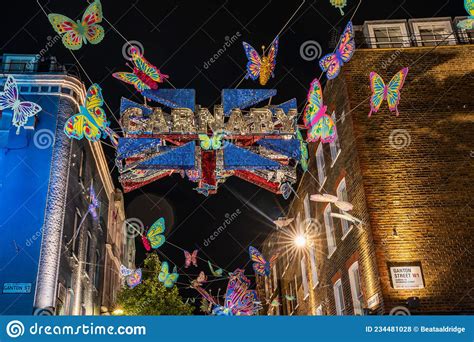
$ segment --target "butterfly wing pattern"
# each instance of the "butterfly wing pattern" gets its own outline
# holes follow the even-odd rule
[[[170,274],[169,270],[169,266],[167,262],[166,261],[162,263],[161,270],[158,276],[159,281],[163,283],[163,285],[167,288],[172,288],[175,284],[179,277],[179,275],[176,271],[176,269],[174,269]]]
[[[223,311],[231,312],[232,315],[240,315],[247,316],[254,315],[256,312],[255,302],[258,300],[256,291],[250,289],[249,291],[250,281],[244,274],[244,270],[240,269],[236,269],[230,276],[225,297],[224,309],[228,309]]]
[[[13,111],[12,123],[17,129],[16,133],[19,134],[21,127],[24,127],[28,121],[29,118],[34,116],[39,113],[42,109],[42,107],[35,103],[27,101],[21,101],[19,97],[19,91],[17,83],[13,76],[9,75],[5,83],[4,88],[4,92],[0,94],[0,110],[9,109]]]
[[[270,264],[256,248],[250,245],[249,250],[250,257],[253,262],[252,266],[255,272],[260,275],[263,276],[268,276],[270,273]]]
[[[388,104],[389,110],[395,113],[397,117],[399,114],[398,109],[398,105],[400,101],[401,97],[401,90],[404,84],[406,77],[408,73],[408,68],[403,68],[393,76],[391,80],[387,86],[379,74],[375,72],[371,72],[369,77],[372,94],[370,101],[370,111],[368,115],[370,117],[373,112],[378,112],[383,101],[386,99]]]
[[[474,0],[464,0],[464,6],[468,14],[468,18],[460,21],[456,24],[459,29],[466,30],[472,30],[474,27]]]
[[[331,143],[336,139],[337,135],[335,123],[331,117],[326,114],[327,107],[323,103],[322,87],[317,77],[312,81],[307,97],[307,101],[308,103],[304,110],[303,116],[304,124],[307,129],[307,142],[316,142],[319,140],[324,143]]]
[[[267,55],[260,56],[256,50],[249,44],[243,41],[243,45],[248,61],[246,67],[247,71],[245,79],[251,78],[249,79],[255,80],[259,79],[259,83],[262,85],[266,85],[270,77],[274,77],[274,72],[276,65],[276,58],[278,50],[279,40],[277,36],[271,45]]]
[[[185,268],[187,268],[191,266],[192,265],[196,267],[197,267],[197,256],[198,250],[195,250],[191,253],[187,251],[184,251],[185,259]]]
[[[52,13],[48,15],[49,20],[56,32],[62,36],[62,41],[65,47],[71,50],[77,50],[81,48],[84,43],[98,44],[103,40],[105,33],[102,26],[97,25],[103,21],[102,7],[99,0],[96,0],[88,6],[83,16],[81,21],[76,22],[68,17],[60,14]]]
[[[158,220],[154,222],[152,226],[149,229],[146,235],[147,240],[148,240],[151,247],[151,248],[156,249],[160,247],[165,243],[166,239],[163,233],[164,233],[165,229],[165,222],[164,218],[159,218]]]
[[[262,62],[260,56],[256,50],[249,44],[245,42],[243,42],[243,46],[248,60],[247,66],[246,64],[247,73],[245,77],[247,79],[249,78],[253,80],[257,80],[260,74],[260,71]]]
[[[339,74],[342,66],[349,61],[352,57],[354,53],[355,49],[355,45],[353,29],[352,23],[353,22],[349,21],[340,39],[338,47],[335,53],[328,54],[322,57],[319,62],[320,67],[324,73],[326,71],[326,76],[328,80],[336,78]]]

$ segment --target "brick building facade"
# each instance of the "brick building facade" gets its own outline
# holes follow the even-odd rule
[[[474,314],[473,210],[474,116],[474,64],[471,57],[474,47],[469,45],[470,33],[454,31],[456,21],[448,17],[426,20],[368,22],[357,28],[357,51],[337,79],[327,82],[324,91],[324,100],[336,122],[339,140],[332,144],[310,144],[310,170],[303,175],[295,198],[290,206],[288,217],[294,218],[293,223],[269,236],[262,247],[266,256],[278,251],[282,254],[274,268],[275,274],[258,282],[261,297],[267,299],[264,312],[268,314],[328,315],[387,314],[394,311],[415,314]],[[402,92],[398,118],[389,112],[386,102],[382,104],[380,111],[368,117],[370,96],[369,73],[374,70],[388,83],[393,75],[405,66],[410,68]],[[330,216],[340,210],[333,204],[309,201],[309,195],[326,193],[345,198],[355,206],[350,214],[361,220],[360,224]],[[281,243],[290,230],[306,233],[309,242],[304,249],[284,248],[289,242]],[[270,303],[275,298],[279,298],[280,305]]]

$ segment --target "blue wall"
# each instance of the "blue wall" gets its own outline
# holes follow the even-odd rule
[[[42,129],[47,129],[54,134],[56,130],[56,120],[59,98],[55,96],[32,96],[22,96],[22,99],[38,103],[43,109],[38,116],[39,120],[34,131],[22,129],[20,136],[16,136],[14,127],[10,133],[10,149],[0,149],[0,311],[0,315],[11,314],[31,314],[32,311],[41,240],[41,229],[43,222],[51,166],[52,144],[47,148],[41,149],[34,144],[34,134]],[[31,294],[3,294],[4,283],[32,283]]]

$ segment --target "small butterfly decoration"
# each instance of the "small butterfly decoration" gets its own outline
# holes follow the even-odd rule
[[[194,304],[196,300],[196,298],[192,297],[194,298],[187,298],[185,304],[190,304],[188,303]]]
[[[208,265],[211,272],[214,277],[221,277],[223,273],[223,272],[222,268],[219,268],[215,270],[214,269],[210,261],[208,261]]]
[[[210,192],[215,190],[218,188],[214,185],[212,185],[205,183],[204,183],[199,187],[193,189],[195,190],[199,193],[206,196],[206,197],[209,196]]]
[[[334,203],[337,207],[343,211],[350,211],[354,208],[352,204],[337,197],[329,194],[316,194],[309,197],[311,201],[327,203]]]
[[[287,200],[290,196],[293,191],[294,191],[290,183],[288,182],[284,182],[280,185],[280,189],[279,189],[284,199]]]
[[[273,221],[276,226],[281,229],[282,228],[289,226],[294,220],[294,218],[291,218],[281,217],[276,220]]]
[[[353,22],[349,21],[340,39],[339,45],[334,53],[329,54],[324,56],[320,59],[319,64],[323,72],[326,72],[326,76],[328,80],[336,78],[339,74],[342,66],[349,61],[352,57],[354,53],[355,49],[355,45],[353,29],[352,23]]]
[[[127,284],[132,289],[141,283],[142,277],[142,272],[141,268],[140,268],[133,270],[129,269],[123,265],[121,265],[120,270],[121,275],[124,277]]]
[[[312,81],[307,97],[307,104],[304,110],[303,117],[304,124],[307,129],[307,142],[316,142],[320,139],[322,143],[331,143],[336,139],[337,135],[335,123],[331,117],[326,114],[327,108],[323,103],[322,87],[318,79],[316,78]]]
[[[339,9],[342,16],[344,15],[343,9],[347,4],[347,0],[330,0],[331,5]]]
[[[158,83],[163,83],[169,76],[161,73],[159,69],[146,60],[137,47],[133,46],[130,49],[131,59],[134,65],[133,72],[118,72],[113,74],[112,76],[126,83],[134,86],[137,91],[142,92],[148,89],[158,89]]]
[[[249,250],[250,257],[253,262],[252,266],[255,272],[260,275],[263,276],[269,276],[271,272],[271,268],[273,264],[278,257],[278,254],[273,255],[269,261],[266,260],[263,256],[255,247],[251,246],[250,245]]]
[[[370,83],[372,91],[372,95],[370,99],[370,111],[368,115],[370,117],[373,112],[377,113],[383,101],[386,99],[388,104],[389,109],[391,112],[395,111],[397,117],[399,114],[398,109],[398,105],[400,101],[401,94],[400,93],[405,81],[406,77],[408,73],[408,68],[404,68],[393,76],[390,82],[386,85],[381,77],[377,73],[373,72],[370,73]]]
[[[12,122],[13,126],[17,127],[16,134],[19,135],[21,127],[24,127],[30,117],[32,117],[39,113],[43,108],[37,104],[33,102],[25,101],[21,101],[19,95],[20,95],[17,83],[13,76],[9,75],[5,83],[4,88],[4,92],[0,94],[0,110],[10,109],[13,111]]]
[[[275,299],[269,304],[273,307],[277,307],[281,305],[282,305],[279,301],[278,299]]]
[[[246,79],[250,78],[255,81],[258,77],[260,85],[264,86],[269,81],[270,77],[274,77],[274,72],[276,64],[276,58],[278,49],[279,40],[277,36],[272,43],[268,53],[265,57],[264,53],[266,48],[262,47],[263,51],[262,58],[258,53],[252,46],[245,42],[243,42],[243,45],[248,61],[246,68],[247,68],[247,72],[245,78]]]
[[[195,281],[198,286],[200,286],[204,283],[207,282],[207,277],[203,271],[201,271]]]
[[[307,144],[299,130],[296,131],[297,139],[299,140],[300,144],[300,153],[301,155],[300,160],[300,164],[303,171],[305,172],[308,170],[308,166],[309,156]]]
[[[153,249],[157,249],[165,243],[166,239],[164,235],[165,227],[165,221],[163,217],[155,221],[151,227],[147,231],[146,235],[142,235],[142,242],[144,246],[147,251],[151,251]]]
[[[70,138],[80,140],[84,137],[90,141],[95,142],[100,140],[100,138],[108,136],[114,146],[118,146],[118,135],[109,128],[110,122],[107,121],[105,111],[101,108],[104,103],[101,87],[97,84],[93,84],[87,91],[86,98],[84,106],[80,106],[80,111],[68,119],[64,127],[65,134]]]
[[[204,134],[199,134],[198,137],[200,141],[200,145],[203,150],[218,150],[222,148],[223,147],[222,140],[224,135],[221,133],[216,133],[209,137],[208,135]]]
[[[164,261],[161,266],[161,270],[158,276],[159,281],[164,284],[165,288],[172,288],[175,284],[178,279],[179,275],[177,272],[177,269],[175,265],[172,273],[169,273],[169,267],[168,262]]]
[[[467,30],[472,30],[474,27],[474,0],[464,0],[464,6],[466,10],[469,15],[467,19],[462,20],[457,23],[457,27],[460,29]]]
[[[189,268],[192,265],[196,267],[198,266],[197,263],[197,256],[198,250],[196,249],[191,253],[187,251],[184,251],[185,259],[185,268]]]
[[[77,50],[81,48],[83,44],[87,44],[87,42],[95,45],[101,42],[105,36],[105,32],[102,26],[98,25],[103,19],[102,7],[99,0],[96,0],[88,6],[82,18],[82,21],[75,21],[63,15],[54,13],[48,15],[49,20],[56,32],[60,35],[62,35],[62,41],[65,47],[71,50]]]
[[[285,297],[288,301],[292,301],[296,300],[296,297],[292,295],[285,295]]]
[[[97,197],[94,189],[92,184],[91,183],[90,189],[90,193],[89,195],[90,199],[90,203],[88,207],[88,212],[90,213],[94,220],[97,220],[98,215],[97,212],[98,207],[99,209],[100,203]]]

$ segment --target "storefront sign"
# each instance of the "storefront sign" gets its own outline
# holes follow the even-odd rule
[[[419,289],[424,288],[424,282],[421,264],[420,262],[414,262],[412,263],[389,263],[389,268],[390,274],[391,284],[394,289]]]
[[[371,309],[378,306],[380,302],[378,293],[372,296],[367,300],[367,306],[370,310]]]

